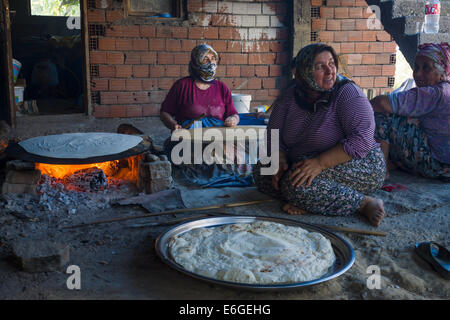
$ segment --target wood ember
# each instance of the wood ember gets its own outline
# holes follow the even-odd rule
[[[77,188],[81,191],[97,191],[102,190],[108,187],[107,178],[103,170],[95,167],[79,170],[75,172],[71,175],[64,178],[64,183],[71,184]]]

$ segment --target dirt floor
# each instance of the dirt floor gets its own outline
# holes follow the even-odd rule
[[[63,229],[67,226],[125,216],[138,215],[148,213],[140,206],[109,206],[84,208],[72,213],[65,210],[36,210],[36,200],[24,196],[15,198],[16,204],[20,202],[23,208],[23,215],[7,213],[5,201],[0,211],[0,299],[221,299],[282,300],[299,299],[449,299],[450,283],[439,276],[412,251],[416,242],[435,241],[450,248],[450,184],[411,176],[400,171],[392,171],[390,182],[405,185],[407,190],[388,192],[381,190],[374,195],[384,200],[387,216],[378,228],[371,227],[360,216],[330,217],[314,215],[288,216],[280,210],[282,204],[279,202],[227,209],[227,214],[234,215],[285,217],[303,222],[387,232],[386,237],[361,235],[353,233],[337,233],[353,245],[356,256],[355,264],[344,274],[337,278],[311,287],[282,291],[263,291],[259,292],[229,288],[194,279],[171,268],[161,261],[154,249],[155,239],[163,232],[173,226],[153,226],[145,224],[174,217],[158,217],[112,223],[72,229]],[[35,136],[71,132],[115,132],[120,123],[131,123],[153,139],[159,145],[170,134],[157,118],[127,119],[94,119],[79,115],[68,116],[23,117],[18,120],[17,134],[23,139]],[[13,245],[25,240],[40,241],[49,241],[70,247],[70,261],[62,270],[36,273],[20,270],[12,258]],[[253,187],[245,188],[216,188],[204,189],[189,185],[175,173],[175,187],[181,191],[182,198],[186,207],[196,207],[235,202],[268,199]],[[69,290],[66,283],[70,275],[65,271],[68,265],[79,266],[81,274],[81,289]],[[381,278],[380,288],[369,289],[367,284],[369,279],[368,266],[379,266]],[[176,214],[176,217],[187,217],[201,212]]]

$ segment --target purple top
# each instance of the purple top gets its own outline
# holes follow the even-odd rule
[[[418,87],[405,91],[389,94],[389,101],[394,114],[402,116],[412,117],[420,119],[420,123],[426,134],[433,158],[444,163],[450,164],[450,84],[446,82],[442,82],[434,86]]]
[[[194,80],[190,77],[185,77],[175,82],[168,93],[161,107],[161,111],[166,112],[175,117],[175,119],[179,124],[186,120],[197,119],[204,113],[206,117],[212,117],[223,120],[232,115],[237,114],[236,110],[233,103],[231,92],[223,82],[217,80],[213,82],[209,88],[205,90],[201,90],[195,85]]]
[[[343,86],[336,95],[335,100],[331,102],[329,108],[320,108],[314,114],[299,107],[296,103],[294,92],[295,88],[288,89],[285,95],[275,103],[269,120],[268,129],[279,129],[280,141],[279,149],[286,152],[288,159],[291,163],[306,157],[314,157],[333,147],[339,143],[343,146],[345,152],[354,159],[364,158],[371,150],[379,146],[374,137],[375,123],[373,110],[368,100],[359,87],[352,83],[348,83]],[[270,130],[268,130],[268,145],[270,151]]]

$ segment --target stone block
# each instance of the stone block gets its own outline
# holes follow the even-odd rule
[[[37,190],[37,186],[35,183],[34,185],[28,184],[18,184],[6,182],[4,182],[2,188],[2,194],[12,193],[15,194],[23,194],[25,193],[34,195],[38,195]]]
[[[159,179],[147,180],[145,184],[145,193],[149,194],[150,193],[154,193],[169,189],[171,188],[173,184],[173,180],[171,176],[167,178]]]
[[[14,184],[29,184],[36,185],[39,181],[41,178],[41,172],[38,170],[32,169],[34,170],[23,170],[25,171],[10,170],[8,171],[6,176],[5,181]]]
[[[12,247],[14,256],[16,257],[20,266],[24,271],[31,272],[62,271],[63,266],[69,262],[70,258],[70,247],[64,244],[45,240],[39,240],[27,239],[15,242]]]
[[[19,170],[17,171],[26,170],[35,170],[35,164],[32,162],[25,161],[21,160],[12,160],[7,162],[6,166],[8,170]]]

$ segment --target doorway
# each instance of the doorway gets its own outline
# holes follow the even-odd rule
[[[83,43],[81,16],[81,0],[15,0],[10,2],[11,38],[11,46],[13,62],[13,73],[19,71],[16,79],[14,75],[15,116],[50,115],[84,113],[86,109],[83,96],[85,86],[85,78],[83,74],[85,49]]]

